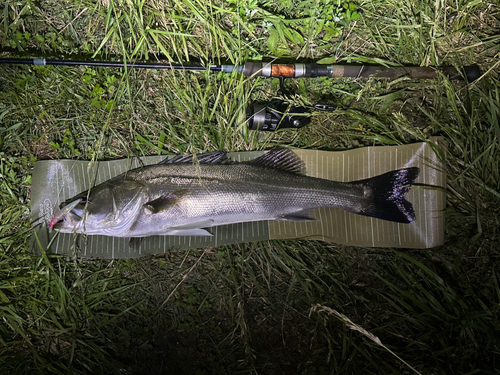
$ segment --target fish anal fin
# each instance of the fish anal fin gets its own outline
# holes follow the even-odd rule
[[[303,211],[299,211],[287,214],[281,216],[276,220],[284,221],[305,222],[309,222],[317,220],[315,218],[311,217],[311,210],[301,210]]]
[[[200,228],[186,229],[176,229],[170,228],[163,234],[167,235],[186,236],[213,236],[212,234],[205,229]]]
[[[257,158],[252,160],[244,163],[264,168],[270,168],[288,172],[293,174],[304,175],[305,173],[305,164],[294,152],[289,149],[282,147],[274,148],[269,151],[265,154]]]
[[[161,196],[153,200],[148,202],[143,205],[150,213],[155,214],[169,209],[178,204],[188,193],[188,189],[180,189],[169,194]]]

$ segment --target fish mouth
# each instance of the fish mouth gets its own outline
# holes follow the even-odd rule
[[[48,225],[49,231],[55,230],[59,230],[67,228],[74,228],[78,223],[82,221],[83,212],[85,204],[82,204],[82,199],[78,199],[62,208],[60,212],[53,216],[51,220]]]

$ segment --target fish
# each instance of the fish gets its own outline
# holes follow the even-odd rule
[[[315,220],[312,210],[319,207],[339,208],[351,213],[401,223],[411,224],[416,220],[413,205],[404,198],[419,174],[419,168],[412,167],[395,170],[370,178],[349,182],[340,182],[306,176],[304,162],[289,148],[274,148],[252,161],[236,162],[228,158],[225,151],[194,155],[178,156],[160,163],[137,168],[110,179],[61,203],[61,211],[54,216],[48,225],[49,229],[65,233],[79,233],[89,235],[138,238],[156,235],[211,236],[210,228],[221,225],[268,220],[280,220],[302,222]]]

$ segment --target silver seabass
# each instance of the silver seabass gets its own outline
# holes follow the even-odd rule
[[[310,211],[317,207],[335,207],[354,213],[402,223],[411,223],[416,219],[412,205],[404,197],[419,174],[419,168],[407,168],[389,172],[369,179],[344,183],[304,176],[304,164],[291,150],[281,148],[272,150],[260,157],[249,162],[233,163],[221,152],[199,155],[193,163],[193,157],[177,157],[169,161],[132,170],[105,182],[62,203],[60,212],[51,220],[49,227],[67,233],[79,233],[120,237],[144,237],[154,235],[187,235],[201,236],[212,235],[205,228],[221,225],[264,220],[282,220],[305,221],[313,220]]]

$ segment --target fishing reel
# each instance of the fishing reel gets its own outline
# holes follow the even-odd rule
[[[265,131],[272,132],[283,129],[298,129],[308,125],[311,121],[311,116],[313,111],[331,111],[335,110],[335,106],[327,104],[317,104],[310,108],[290,104],[286,101],[280,99],[276,99],[268,103],[255,103],[247,108],[246,118],[246,122],[249,130]],[[284,88],[284,77],[276,77],[280,79],[280,90],[286,98],[291,98],[290,93]]]
[[[247,125],[249,130],[268,131],[273,132],[278,129],[301,128],[309,124],[311,120],[310,115],[305,107],[290,106],[284,101],[276,99],[269,103],[265,104],[254,104],[247,109]]]

